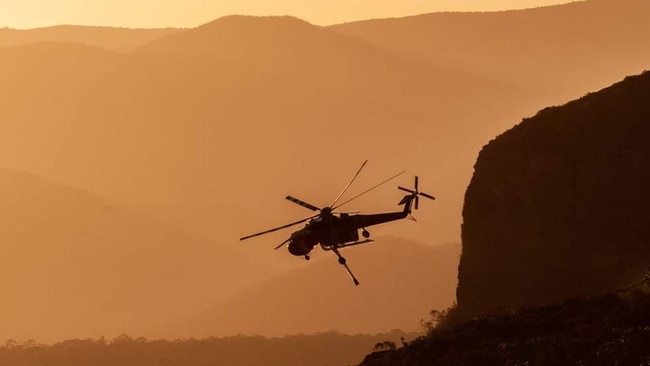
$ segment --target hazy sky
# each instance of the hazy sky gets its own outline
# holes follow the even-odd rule
[[[96,25],[132,27],[194,27],[225,15],[239,14],[250,15],[292,15],[319,25],[327,25],[360,19],[394,17],[441,11],[488,11],[543,6],[571,2],[567,0],[380,0],[247,0],[90,0],[0,0],[0,27],[21,28],[32,28],[62,24]]]

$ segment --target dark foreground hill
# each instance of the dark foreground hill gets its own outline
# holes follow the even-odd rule
[[[19,343],[10,340],[0,350],[0,365],[7,366],[90,366],[160,366],[184,366],[189,365],[200,366],[217,365],[222,366],[235,365],[239,366],[254,365],[274,366],[309,365],[345,365],[360,362],[363,356],[378,343],[388,342],[399,343],[402,336],[410,340],[418,334],[406,334],[399,331],[393,331],[389,333],[374,335],[343,335],[336,333],[325,333],[307,336],[299,335],[274,338],[237,336],[224,338],[194,339],[170,341],[165,340],[149,341],[142,338],[134,339],[124,335],[109,341],[102,339],[69,340],[48,346],[33,342]]]
[[[646,275],[644,280],[628,288],[607,294],[569,300],[564,303],[520,310],[512,315],[479,318],[456,326],[445,326],[444,321],[438,329],[433,329],[428,336],[419,339],[408,346],[395,351],[383,351],[370,354],[361,365],[368,366],[395,365],[482,365],[531,365],[648,365],[650,361],[650,276]]]

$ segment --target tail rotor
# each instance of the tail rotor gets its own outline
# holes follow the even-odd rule
[[[418,176],[415,176],[414,187],[414,189],[410,189],[399,186],[398,187],[399,190],[405,191],[411,194],[411,195],[414,200],[415,206],[414,206],[416,210],[418,209],[419,205],[419,198],[420,196],[431,199],[431,200],[435,200],[435,197],[426,193],[422,192],[419,191],[419,180]]]

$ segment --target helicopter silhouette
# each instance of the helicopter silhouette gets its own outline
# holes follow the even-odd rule
[[[435,197],[418,190],[418,177],[415,175],[414,190],[398,186],[400,190],[408,192],[397,205],[404,205],[404,210],[393,212],[369,214],[339,213],[334,211],[340,207],[386,183],[404,173],[404,171],[397,174],[368,189],[338,205],[338,202],[358,176],[368,161],[366,160],[330,206],[321,208],[310,204],[291,196],[285,196],[287,200],[313,211],[318,211],[318,214],[281,226],[239,238],[241,241],[287,228],[306,222],[305,227],[292,233],[290,237],[274,248],[277,250],[288,244],[288,250],[292,255],[301,256],[308,260],[314,247],[319,244],[324,251],[332,251],[337,255],[339,264],[343,265],[354,284],[358,286],[359,282],[347,265],[347,261],[340,253],[338,249],[373,242],[367,227],[392,221],[408,218],[415,220],[410,214],[413,207],[417,210],[419,205],[419,198],[424,197],[435,201]],[[359,241],[359,229],[364,239]]]

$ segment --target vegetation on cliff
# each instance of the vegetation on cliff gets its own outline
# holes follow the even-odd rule
[[[519,366],[556,365],[650,365],[650,274],[644,280],[620,290],[605,294],[571,299],[562,303],[521,309],[506,315],[481,317],[461,324],[454,324],[443,317],[441,324],[430,329],[428,336],[420,338],[407,346],[393,351],[380,351],[368,355],[361,366],[434,365],[442,366],[449,365],[515,365]]]

